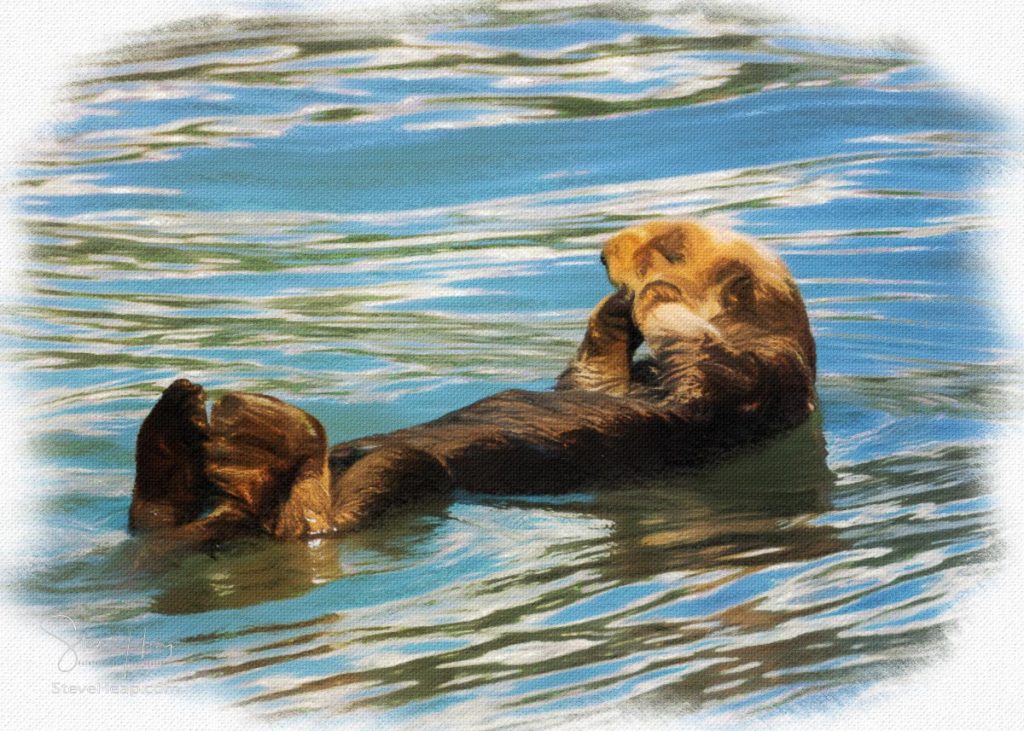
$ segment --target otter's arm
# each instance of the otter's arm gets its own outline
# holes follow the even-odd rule
[[[707,334],[697,343],[682,339],[665,343],[656,353],[660,393],[665,403],[682,402],[704,404],[707,409],[723,416],[736,426],[747,424],[762,436],[795,426],[805,420],[815,409],[813,375],[789,343],[768,336],[759,342],[732,345]]]
[[[603,392],[613,395],[624,395],[630,391],[631,363],[634,353],[642,340],[640,332],[632,322],[630,298],[620,291],[606,297],[596,306],[589,319],[587,331],[574,359],[556,381],[555,390],[570,390],[574,389]]]

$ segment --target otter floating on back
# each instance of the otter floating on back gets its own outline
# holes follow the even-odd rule
[[[181,378],[170,385],[143,424],[137,440],[135,484],[129,522],[132,529],[170,529],[181,539],[203,543],[257,530],[287,539],[355,530],[393,506],[454,489],[503,493],[551,493],[606,486],[632,477],[705,464],[734,448],[770,437],[803,422],[815,409],[815,348],[804,304],[790,273],[781,260],[746,238],[689,221],[651,223],[624,230],[606,243],[601,257],[615,290],[595,307],[577,354],[551,392],[512,390],[499,393],[422,425],[354,440],[328,449],[323,428],[313,416],[270,396],[230,392],[217,402],[207,420],[203,388]],[[634,363],[634,354],[645,341],[652,357]]]

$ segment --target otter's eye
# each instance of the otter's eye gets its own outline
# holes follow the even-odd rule
[[[748,275],[743,275],[733,280],[728,284],[723,293],[723,303],[726,307],[731,308],[748,305],[753,302],[754,288],[754,283],[752,277]]]

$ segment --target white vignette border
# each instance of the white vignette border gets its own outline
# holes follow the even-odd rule
[[[954,729],[1015,728],[1024,716],[1024,669],[1024,591],[1016,580],[1024,563],[1024,495],[1017,476],[1024,475],[1024,409],[1016,408],[1018,422],[1005,424],[993,454],[992,484],[1004,548],[999,568],[964,603],[959,624],[944,658],[901,677],[885,681],[839,708],[725,724],[752,728],[797,729],[829,726],[846,729]],[[994,194],[988,202],[997,226],[984,251],[994,299],[1002,303],[1000,326],[1013,351],[1011,395],[1019,395],[1024,337],[1024,252],[1017,243],[1024,223],[1024,159],[1020,155],[1024,118],[1024,47],[1016,30],[1024,26],[1024,6],[1011,0],[969,2],[945,0],[765,0],[746,4],[789,15],[806,27],[839,37],[900,37],[912,41],[951,81],[955,88],[1003,119],[1016,148],[988,183]],[[175,19],[218,12],[254,12],[271,3],[180,0],[7,0],[0,12],[5,38],[0,47],[0,191],[10,183],[21,151],[42,134],[53,117],[54,101],[80,56],[115,46],[130,35]],[[221,698],[176,695],[53,694],[54,666],[52,653],[40,652],[47,640],[32,617],[8,597],[0,596],[4,631],[0,642],[3,670],[1,691],[7,724],[22,728],[148,728],[231,729],[264,725],[249,714],[227,707]],[[11,574],[10,558],[33,526],[15,520],[33,509],[31,462],[19,431],[27,402],[7,376],[0,376],[0,462],[8,523],[1,532],[5,550],[0,555],[5,590]],[[9,196],[0,192],[0,301],[5,309],[18,298],[24,236]],[[321,3],[283,0],[275,6],[322,12],[368,13],[379,20],[388,13],[415,13],[418,6],[446,4],[437,0],[326,0]],[[586,720],[586,727],[632,728],[691,727],[686,719],[618,718]],[[352,720],[371,727],[372,719]]]

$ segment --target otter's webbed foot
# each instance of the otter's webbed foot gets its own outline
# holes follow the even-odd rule
[[[202,387],[180,378],[168,387],[141,426],[136,442],[136,475],[129,515],[129,526],[133,531],[180,525],[195,519],[200,511],[205,484],[203,447],[208,435],[208,425],[205,407],[205,396]]]
[[[229,393],[216,402],[212,410],[209,440],[206,445],[206,475],[211,485],[225,497],[226,506],[248,514],[260,529],[278,537],[293,538],[332,531],[330,482],[326,436],[320,422],[302,410],[269,396],[243,393]]]
[[[216,402],[208,421],[203,387],[181,378],[170,385],[143,423],[137,439],[135,484],[128,525],[133,529],[173,528],[166,538],[180,538],[186,543],[204,543],[230,537],[242,531],[261,530],[280,537],[297,537],[331,531],[331,500],[326,437],[322,426],[310,415],[275,398],[257,394],[229,393]]]

